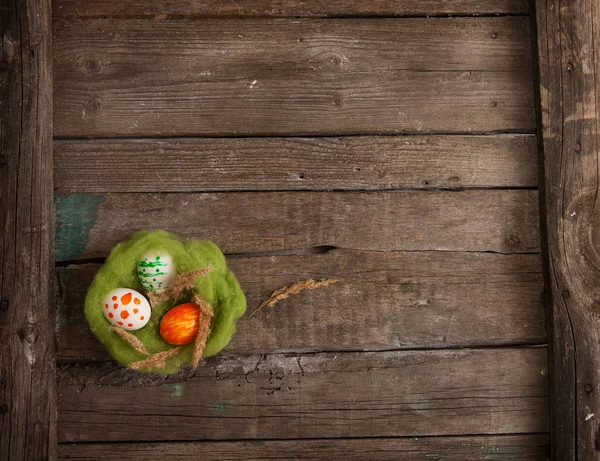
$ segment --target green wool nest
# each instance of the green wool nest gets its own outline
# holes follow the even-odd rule
[[[138,231],[128,240],[117,245],[95,277],[88,291],[85,302],[85,314],[92,332],[101,341],[116,360],[124,366],[147,358],[114,331],[103,313],[103,300],[110,291],[116,288],[130,288],[145,294],[137,272],[137,261],[149,250],[165,251],[172,256],[174,265],[178,274],[211,266],[215,270],[195,280],[195,290],[212,306],[214,313],[211,323],[211,332],[202,356],[206,357],[216,354],[227,345],[235,331],[237,319],[244,314],[246,307],[246,299],[233,273],[228,270],[224,256],[218,247],[210,241],[189,240],[184,242],[164,231]],[[166,351],[174,347],[163,340],[159,332],[160,321],[165,313],[174,306],[189,301],[189,297],[183,296],[179,300],[170,299],[153,308],[150,320],[143,328],[132,332],[143,344],[150,354]],[[179,370],[182,366],[191,364],[194,344],[189,344],[182,347],[175,356],[167,359],[164,368],[155,368],[149,371],[170,374]]]

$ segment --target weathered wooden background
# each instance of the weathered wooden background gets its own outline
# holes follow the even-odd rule
[[[63,459],[256,459],[351,459],[546,460],[548,456],[548,400],[545,317],[538,206],[538,171],[530,19],[526,1],[373,1],[131,2],[56,0],[54,4],[54,154],[58,299],[58,456]],[[94,274],[112,246],[139,228],[159,228],[216,241],[225,251],[253,307],[279,286],[314,276],[343,276],[343,284],[292,298],[239,323],[238,333],[223,355],[205,361],[198,371],[168,378],[135,374],[114,364],[88,330],[82,315],[83,296]]]

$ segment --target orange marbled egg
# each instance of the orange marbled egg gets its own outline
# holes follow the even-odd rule
[[[177,306],[169,310],[162,319],[160,325],[160,336],[168,343],[174,345],[184,345],[194,341],[199,331],[199,307],[192,303],[185,303]]]

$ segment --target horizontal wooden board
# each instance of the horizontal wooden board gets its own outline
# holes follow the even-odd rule
[[[145,20],[57,20],[54,29],[54,135],[60,137],[219,135],[361,134],[365,133],[534,131],[535,127],[529,20],[523,16],[492,18],[437,18],[301,20],[279,19],[226,19],[149,21]]]
[[[199,17],[248,16],[356,16],[366,15],[371,16],[396,15],[485,14],[529,14],[529,6],[527,0],[373,0],[366,2],[359,0],[347,0],[328,2],[317,0],[244,0],[243,2],[231,0],[181,0],[177,1],[137,0],[125,0],[118,2],[111,0],[56,0],[53,4],[53,17],[86,18],[111,17],[145,17],[155,19],[163,19],[167,17]]]
[[[238,192],[222,193],[106,194],[102,195],[76,194],[56,197],[56,252],[58,261],[103,257],[119,242],[127,238],[137,230],[159,228],[185,236],[212,240],[226,253],[244,253],[289,250],[326,246],[370,250],[411,250],[490,251],[506,253],[539,252],[538,192],[533,190],[474,190],[457,192]]]
[[[293,356],[277,355],[207,359],[195,372],[177,376],[146,375],[111,364],[66,365],[59,368],[59,407],[58,434],[60,442],[213,440],[260,438],[271,439],[488,434],[544,432],[548,429],[546,348],[536,348],[441,351],[408,351],[324,354]]]
[[[277,288],[310,278],[335,276],[344,278],[344,283],[290,298],[249,318],[244,316],[238,323],[238,329],[225,353],[257,354],[278,351],[310,351],[333,350],[434,348],[546,343],[541,259],[539,255],[501,255],[485,253],[452,253],[446,252],[392,253],[334,250],[327,254],[240,258],[230,258],[228,264],[237,276],[248,298],[248,313],[252,311]],[[109,355],[88,329],[83,313],[85,294],[99,266],[90,264],[57,269],[59,292],[58,355],[61,360],[105,360]]]
[[[311,138],[186,138],[160,140],[152,139],[54,141],[55,190],[61,193],[138,192],[184,192],[250,190],[356,190],[494,187],[537,187],[538,157],[535,135],[501,135],[497,136],[439,136]]]
[[[528,434],[524,435],[494,436],[390,438],[325,440],[254,440],[234,442],[182,442],[174,443],[62,444],[58,446],[59,460],[102,461],[109,459],[125,459],[132,461],[176,460],[181,461],[237,461],[298,460],[365,461],[431,460],[460,461],[502,460],[507,461],[549,461],[549,438],[547,434]]]

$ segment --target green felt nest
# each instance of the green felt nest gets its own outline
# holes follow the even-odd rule
[[[211,323],[211,331],[203,355],[205,357],[216,354],[227,345],[235,331],[237,319],[246,311],[246,299],[235,277],[227,268],[224,256],[216,245],[208,241],[190,240],[183,242],[171,234],[161,230],[137,232],[128,240],[117,245],[95,277],[88,291],[85,302],[85,314],[91,330],[120,364],[127,366],[133,362],[146,359],[146,356],[140,353],[111,329],[111,325],[104,316],[102,307],[105,296],[112,290],[120,287],[133,289],[145,294],[137,274],[137,261],[149,250],[164,250],[172,256],[174,265],[178,275],[188,271],[212,266],[214,271],[197,279],[195,289],[213,308],[215,314]],[[152,309],[151,320],[140,330],[130,332],[140,339],[150,354],[164,351],[174,347],[163,340],[159,333],[159,327],[162,317],[171,307],[189,300],[184,296],[177,300],[170,299]],[[165,367],[160,369],[145,370],[169,374],[177,371],[183,366],[191,363],[193,343],[182,347],[177,355],[167,360]]]

